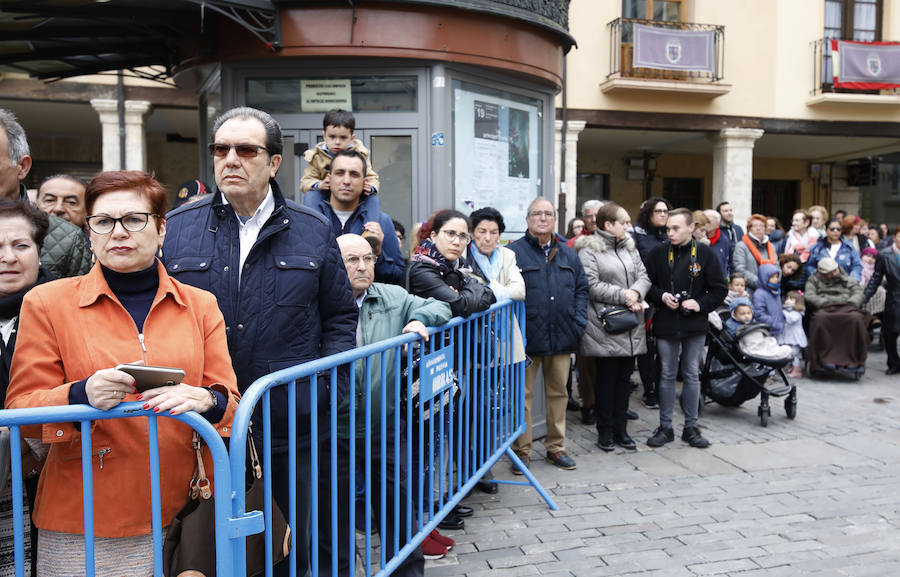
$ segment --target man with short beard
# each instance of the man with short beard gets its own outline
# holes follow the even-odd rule
[[[732,207],[728,201],[724,201],[718,204],[715,210],[721,215],[721,223],[720,227],[730,243],[732,251],[744,236],[744,232],[742,228],[734,222],[734,212]]]

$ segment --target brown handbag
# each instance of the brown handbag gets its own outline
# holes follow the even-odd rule
[[[197,463],[190,485],[190,495],[187,503],[177,514],[169,526],[163,545],[163,569],[165,577],[214,577],[216,572],[215,529],[215,507],[209,480],[206,475],[202,457],[202,440],[196,430],[193,434],[192,446],[197,456]],[[259,458],[252,435],[248,435],[249,448],[253,478],[250,488],[246,492],[245,511],[264,510],[264,486]],[[273,501],[272,506],[272,539],[273,563],[277,563],[288,556],[291,548],[291,531],[280,509]],[[246,537],[247,576],[253,576],[262,573],[265,567],[265,533],[259,533]]]

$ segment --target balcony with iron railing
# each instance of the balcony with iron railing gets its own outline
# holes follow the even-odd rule
[[[732,85],[722,83],[724,76],[724,26],[683,22],[676,22],[623,18],[618,18],[608,24],[610,44],[610,71],[605,82],[601,83],[601,92],[630,91],[648,91],[689,94],[712,98],[728,93]],[[664,47],[667,61],[650,66],[635,65],[636,25],[650,27],[664,37],[666,31],[672,31],[671,38]],[[712,44],[704,52],[704,64],[700,66],[679,66],[678,61],[685,50],[678,38],[690,39],[691,33],[697,33],[701,40],[707,40]]]
[[[806,102],[809,107],[827,103],[868,104],[883,104],[896,105],[900,104],[900,88],[884,89],[847,88],[834,85],[834,61],[831,45],[831,38],[821,38],[810,43],[813,61],[812,66],[812,86],[809,97]]]

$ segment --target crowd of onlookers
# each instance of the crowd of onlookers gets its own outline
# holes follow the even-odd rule
[[[428,340],[430,326],[478,313],[503,300],[525,301],[525,334],[513,329],[512,362],[526,362],[525,433],[515,440],[512,473],[521,475],[533,456],[532,409],[538,373],[542,374],[546,411],[545,459],[564,470],[577,468],[566,448],[566,410],[580,407],[584,423],[596,426],[600,450],[637,449],[626,424],[637,415],[628,408],[635,365],[643,386],[642,404],[659,410],[659,424],[646,442],[654,448],[673,441],[677,378],[682,380],[683,442],[701,449],[710,445],[699,428],[700,366],[711,315],[726,310],[725,330],[733,333],[752,321],[768,324],[773,346],[786,347],[793,359],[787,374],[799,378],[809,370],[864,367],[870,314],[879,318],[890,374],[900,372],[896,346],[900,319],[900,231],[816,206],[794,212],[788,231],[773,217],[753,214],[742,229],[728,203],[693,213],[654,196],[642,204],[634,219],[615,202],[587,201],[562,236],[556,232],[557,212],[551,199],[537,197],[527,208],[524,234],[506,244],[500,242],[508,224],[495,206],[467,213],[442,209],[410,230],[408,255],[401,250],[407,231],[380,208],[379,180],[349,112],[335,109],[324,116],[322,143],[306,152],[302,206],[285,198],[274,179],[282,160],[282,131],[270,114],[250,108],[235,108],[218,117],[209,151],[214,160],[215,188],[195,180],[180,187],[175,208],[167,213],[165,188],[149,174],[136,171],[103,172],[87,183],[66,174],[45,179],[32,199],[23,184],[32,164],[24,131],[11,113],[0,108],[0,400],[5,408],[81,404],[108,410],[126,401],[142,402],[144,410],[174,414],[196,410],[227,438],[240,394],[259,376],[411,331]],[[149,485],[131,481],[147,472],[146,421],[121,418],[93,424],[96,556],[97,574],[148,575],[153,571]],[[34,428],[23,441],[29,570],[45,576],[78,573],[84,562],[80,428],[71,422]],[[355,383],[338,376],[338,406],[330,407],[327,380],[318,378],[318,407],[305,391],[295,396],[298,417],[337,411],[338,521],[349,522],[350,472],[369,450],[372,466],[401,474],[384,478],[389,512],[396,492],[406,503],[405,464],[394,462],[393,444],[402,442],[388,426],[387,451],[363,441],[381,428],[350,421],[350,398],[364,403],[366,381],[358,370]],[[331,574],[330,527],[311,527],[311,485],[330,486],[327,466],[315,478],[308,448],[328,449],[328,436],[297,428],[296,484],[298,575],[309,569],[311,533],[321,531],[320,572]],[[160,423],[164,528],[182,505],[196,462],[189,429],[164,418]],[[274,500],[285,510],[289,505],[288,393],[272,389],[271,465]],[[393,415],[394,362],[392,352],[370,366],[372,415]],[[182,383],[139,390],[122,363],[178,367],[186,372]],[[402,575],[422,575],[423,559],[444,556],[454,541],[434,530],[397,570]],[[461,529],[472,509],[461,504],[439,524],[442,529]],[[347,531],[339,531],[338,573],[349,574]],[[407,517],[386,516],[387,530],[405,533]],[[864,349],[834,345],[856,330]],[[9,484],[5,490],[0,522],[11,523]],[[496,493],[489,473],[477,488]],[[11,560],[11,540],[0,543],[0,554]],[[289,574],[286,561],[275,572]]]

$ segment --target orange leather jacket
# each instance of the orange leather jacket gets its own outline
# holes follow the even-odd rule
[[[159,289],[144,324],[143,344],[133,319],[108,286],[98,264],[85,276],[58,280],[35,287],[24,299],[7,398],[7,408],[66,405],[71,384],[91,376],[95,371],[142,359],[148,365],[179,367],[185,371],[184,383],[215,388],[228,396],[228,407],[222,420],[214,425],[222,436],[228,436],[239,398],[227,344],[223,317],[212,294],[177,282],[169,276],[158,262]],[[151,530],[148,427],[145,417],[95,421],[92,428],[95,535],[101,537],[121,537],[148,534]],[[42,441],[52,444],[40,478],[33,518],[38,528],[83,535],[81,434],[72,423],[42,425]],[[158,418],[163,526],[167,526],[188,497],[188,488],[196,461],[191,448],[191,428],[172,419]],[[127,395],[124,401],[136,401],[136,395]],[[207,454],[207,473],[213,471]]]

